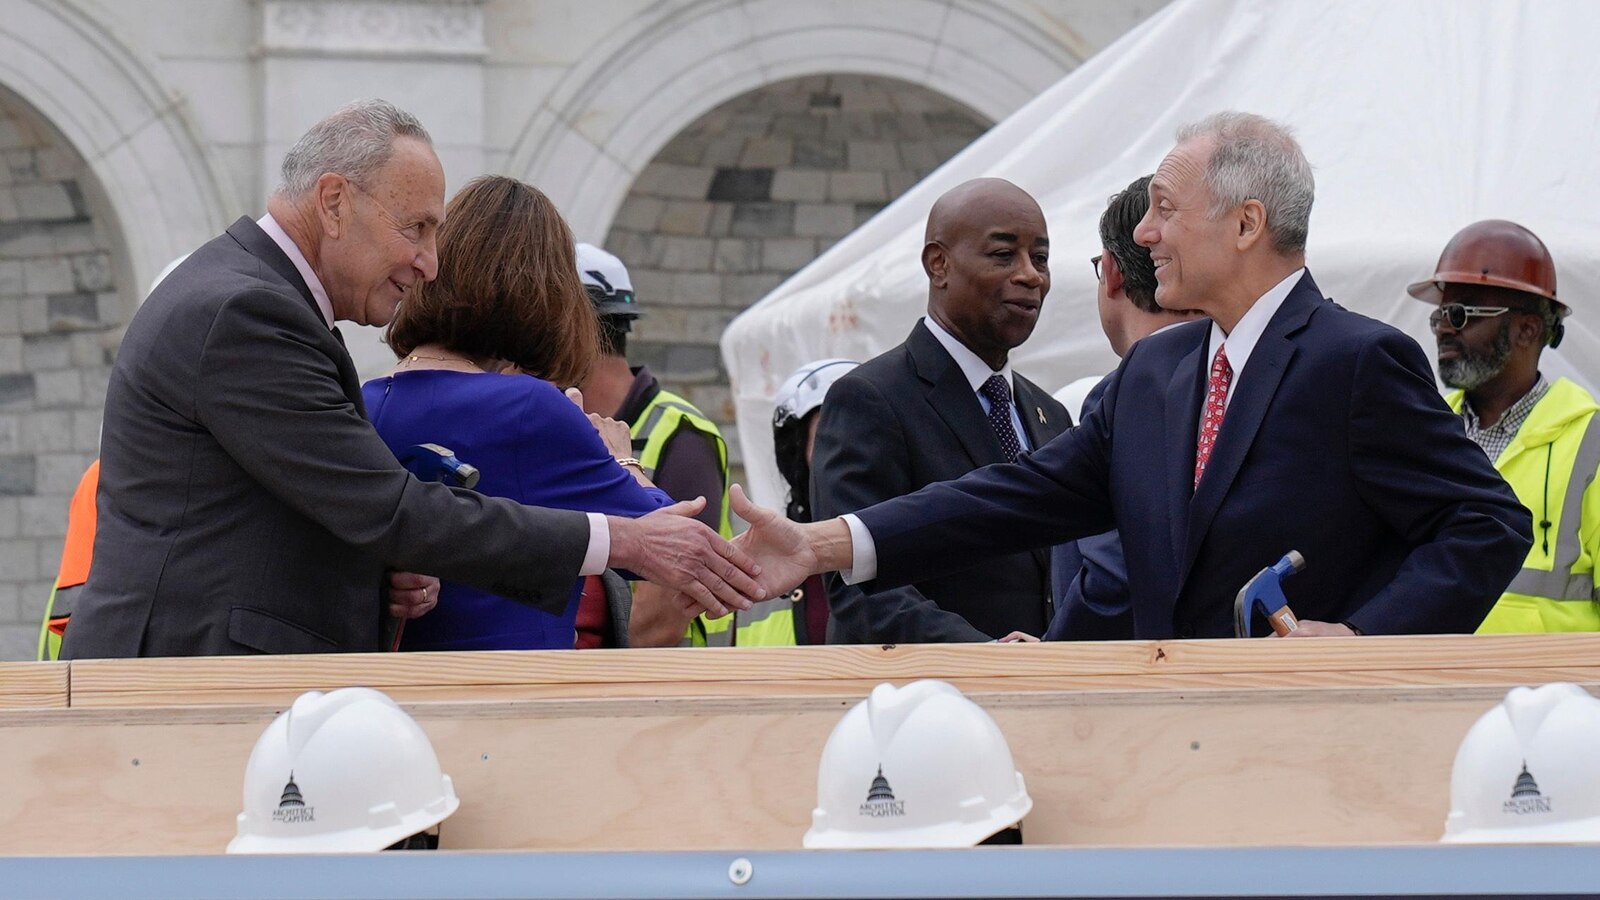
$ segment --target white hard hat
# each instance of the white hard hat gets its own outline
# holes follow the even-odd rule
[[[829,358],[809,362],[796,369],[784,382],[775,396],[775,421],[782,419],[801,419],[822,405],[824,397],[833,383],[860,364],[852,360],[839,358]]]
[[[1461,743],[1451,774],[1451,806],[1442,840],[1446,842],[1501,843],[1555,843],[1600,841],[1600,770],[1595,763],[1600,752],[1600,701],[1573,683],[1554,683],[1535,688],[1517,687],[1475,723]]]
[[[615,255],[592,244],[578,243],[576,247],[576,260],[580,278],[599,314],[635,317],[639,315],[629,274],[623,262]]]
[[[992,718],[953,686],[938,680],[921,680],[898,689],[889,684],[878,685],[866,700],[852,708],[834,729],[823,751],[818,776],[818,804],[802,844],[809,848],[949,848],[973,846],[1020,821],[1033,807],[1022,776],[1015,768],[1007,742]]]
[[[237,818],[237,836],[228,844],[228,853],[376,852],[440,823],[460,806],[449,776],[442,774],[432,746],[420,726],[386,695],[368,688],[347,688],[325,693],[314,691],[303,694],[270,724],[258,740],[247,763],[244,784],[244,810]]]

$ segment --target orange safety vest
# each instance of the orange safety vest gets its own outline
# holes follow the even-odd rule
[[[39,645],[39,659],[46,660],[58,659],[61,644],[76,594],[86,582],[89,574],[96,530],[96,497],[100,462],[96,458],[82,476],[70,502],[65,541],[57,579],[46,609]]]

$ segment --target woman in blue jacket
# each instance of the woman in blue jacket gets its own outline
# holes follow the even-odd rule
[[[577,274],[572,233],[550,200],[536,188],[500,175],[474,179],[451,200],[438,235],[439,275],[402,303],[387,333],[399,361],[392,373],[362,386],[369,418],[398,458],[423,442],[443,445],[482,473],[475,490],[528,504],[635,518],[673,502],[651,485],[630,455],[626,426],[586,414],[560,388],[581,381],[597,354],[597,319]],[[445,581],[436,610],[405,625],[401,650],[572,649],[580,580],[564,612],[557,616],[467,585]]]

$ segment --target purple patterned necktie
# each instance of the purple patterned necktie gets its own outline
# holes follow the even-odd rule
[[[979,389],[982,394],[990,400],[988,419],[998,438],[1007,461],[1014,462],[1020,453],[1022,448],[1017,434],[1013,426],[1011,415],[1012,399],[1009,386],[1000,374],[990,376]]]

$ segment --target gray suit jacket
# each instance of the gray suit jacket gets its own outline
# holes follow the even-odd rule
[[[63,658],[373,651],[384,649],[387,568],[421,572],[466,582],[558,613],[566,605],[589,541],[584,513],[538,509],[418,480],[405,471],[367,421],[355,367],[336,331],[330,331],[293,264],[255,223],[245,217],[197,251],[153,292],[127,328],[110,380],[102,440],[97,532],[92,570],[64,642]]]

